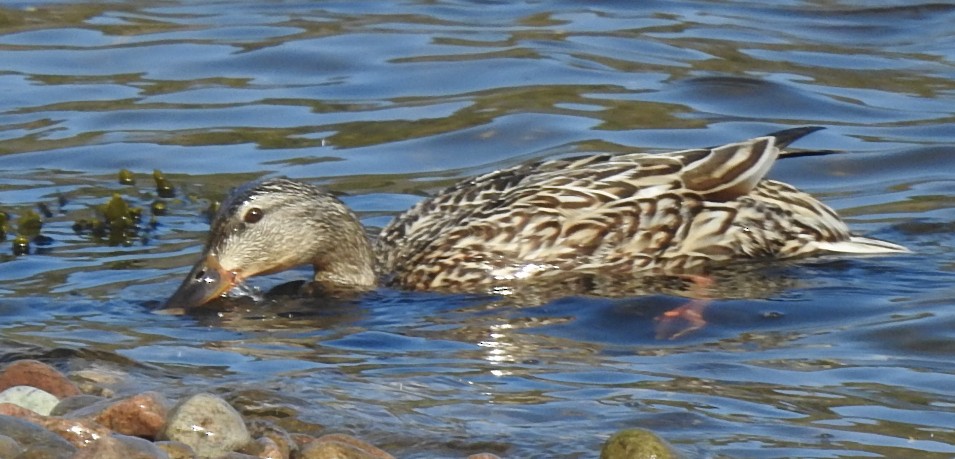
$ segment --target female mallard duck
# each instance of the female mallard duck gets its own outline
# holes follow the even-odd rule
[[[902,245],[851,235],[847,226],[832,209],[807,194],[781,182],[763,179],[785,145],[820,128],[795,128],[729,145],[657,154],[603,154],[530,163],[482,175],[449,188],[421,202],[391,222],[381,232],[373,248],[355,214],[333,196],[313,186],[281,178],[248,183],[236,189],[222,205],[211,226],[210,237],[200,260],[166,305],[191,308],[210,301],[251,276],[308,264],[314,265],[316,282],[327,290],[365,290],[375,288],[382,274],[388,285],[411,290],[486,291],[568,271],[614,275],[675,275],[698,272],[705,267],[741,259],[781,259],[828,253],[881,254],[908,252]]]

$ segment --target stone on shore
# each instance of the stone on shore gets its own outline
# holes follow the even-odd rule
[[[169,414],[165,428],[158,438],[178,441],[189,445],[199,458],[215,458],[237,450],[252,440],[240,414],[230,405],[222,399],[209,393],[199,393],[182,400]]]
[[[0,458],[15,458],[24,451],[21,445],[13,438],[6,435],[0,434]]]
[[[246,424],[251,436],[258,439],[263,437],[272,440],[276,445],[281,453],[281,457],[287,458],[298,452],[299,449],[297,444],[288,432],[270,421],[262,420],[252,420]]]
[[[611,436],[605,443],[601,451],[600,459],[674,459],[678,457],[667,443],[651,432],[643,429],[634,428],[620,431]]]
[[[41,415],[49,415],[59,402],[58,398],[50,393],[32,386],[13,386],[0,392],[0,403],[10,403],[30,410]]]
[[[167,440],[165,441],[158,441],[153,443],[168,454],[169,459],[195,459],[196,455],[193,449],[189,445],[176,441]]]
[[[288,459],[290,455],[284,454],[280,447],[271,439],[267,437],[260,437],[255,439],[244,447],[241,452],[258,458],[279,459]]]
[[[0,391],[16,386],[28,386],[41,389],[60,399],[81,394],[80,389],[54,368],[44,363],[34,360],[18,360],[4,367],[0,372]]]
[[[0,431],[3,435],[12,439],[24,450],[30,450],[41,448],[50,452],[50,457],[71,457],[77,448],[58,435],[28,420],[10,416],[0,415]]]
[[[81,394],[62,399],[52,411],[49,415],[57,416],[61,416],[75,411],[108,399],[94,395]]]
[[[40,415],[31,410],[15,404],[3,402],[5,403],[0,403],[0,415],[16,417],[29,420]]]
[[[164,428],[168,411],[168,402],[163,396],[155,392],[145,392],[120,399],[108,399],[67,414],[66,417],[93,421],[120,434],[151,439],[157,438]]]
[[[168,454],[148,440],[130,436],[115,434],[100,438],[78,451],[71,459],[169,459]]]
[[[392,455],[380,449],[354,437],[342,434],[329,434],[321,437],[303,446],[298,456],[301,459],[396,459]]]
[[[86,447],[102,437],[109,436],[112,431],[92,421],[81,419],[69,419],[58,417],[48,417],[38,416],[29,420],[58,435],[75,446],[81,448]]]

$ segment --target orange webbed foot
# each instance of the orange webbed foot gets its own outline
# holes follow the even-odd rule
[[[700,329],[707,324],[703,316],[703,312],[710,302],[708,290],[715,282],[714,278],[702,275],[686,274],[678,276],[688,281],[689,285],[688,292],[691,296],[696,298],[681,306],[665,312],[655,319],[656,323],[656,338],[672,340],[680,338]]]

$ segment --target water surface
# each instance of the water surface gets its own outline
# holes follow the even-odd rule
[[[132,375],[125,390],[159,389],[173,397],[199,390],[218,391],[249,411],[299,418],[303,423],[360,436],[402,457],[460,457],[485,450],[509,457],[592,457],[614,430],[639,426],[658,432],[688,457],[952,457],[955,453],[955,310],[955,236],[955,115],[955,7],[938,3],[898,6],[893,2],[383,2],[223,2],[8,2],[0,7],[0,206],[14,215],[45,202],[55,210],[43,228],[54,243],[15,258],[6,242],[0,250],[0,358],[39,357],[67,369],[115,369]],[[766,269],[749,293],[714,301],[706,311],[708,327],[676,340],[657,339],[655,317],[687,300],[664,294],[612,299],[571,297],[536,306],[507,304],[488,297],[377,291],[350,302],[277,299],[218,315],[171,315],[154,312],[194,262],[208,224],[201,211],[231,187],[255,177],[285,174],[339,191],[370,227],[379,227],[422,197],[462,178],[529,160],[595,151],[655,151],[720,144],[803,124],[828,128],[795,144],[802,148],[839,150],[845,154],[782,160],[770,174],[820,197],[846,216],[854,230],[908,246],[915,253],[900,257],[810,261]],[[159,168],[180,188],[158,226],[128,246],[112,246],[72,231],[71,225],[118,191],[144,207],[157,198],[147,175]],[[264,288],[310,275],[302,269],[256,280]],[[118,185],[115,176],[120,167],[140,173],[136,186]]]

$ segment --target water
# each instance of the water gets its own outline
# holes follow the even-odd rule
[[[203,389],[224,393],[245,409],[295,418],[303,425],[357,434],[403,457],[459,457],[485,450],[509,457],[592,457],[609,434],[626,426],[651,428],[689,457],[952,457],[955,453],[954,333],[955,126],[955,7],[942,3],[900,6],[893,2],[790,2],[244,2],[228,1],[75,3],[68,1],[6,2],[0,9],[0,205],[15,215],[42,202],[53,206],[43,232],[55,241],[26,257],[14,257],[7,242],[0,251],[0,356],[41,358],[67,369],[95,368],[129,373],[126,390],[158,389],[173,397]],[[464,177],[529,160],[589,151],[665,150],[732,142],[797,124],[826,126],[796,146],[848,153],[780,161],[771,175],[814,193],[845,215],[855,230],[911,247],[912,256],[820,261],[778,266],[751,283],[757,292],[713,302],[706,311],[708,327],[676,340],[657,340],[654,317],[685,301],[665,294],[623,299],[567,298],[534,307],[503,304],[488,298],[379,290],[352,302],[280,299],[220,314],[170,315],[153,311],[178,285],[198,251],[207,225],[201,210],[236,184],[263,175],[284,175],[319,183],[342,194],[369,226],[380,226],[426,194]],[[156,197],[147,174],[158,167],[181,189],[157,228],[132,246],[110,246],[73,232],[70,225],[117,192],[146,207]],[[302,269],[256,280],[264,288],[310,275]],[[140,173],[136,187],[116,184],[120,167]]]

